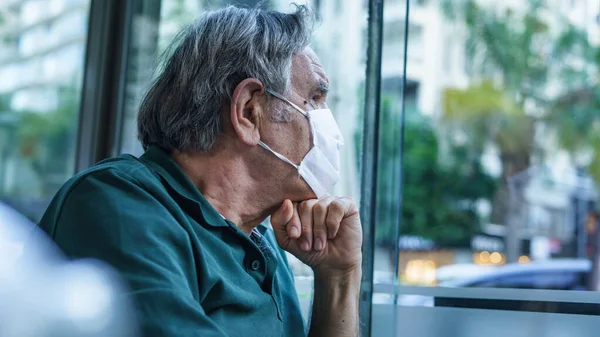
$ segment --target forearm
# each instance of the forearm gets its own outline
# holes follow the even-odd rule
[[[315,271],[314,297],[310,330],[309,337],[350,337],[359,335],[359,325],[358,308],[360,287],[361,273],[360,267],[341,273],[326,273]]]

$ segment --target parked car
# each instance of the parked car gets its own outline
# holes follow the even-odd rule
[[[581,259],[553,259],[555,260],[536,261],[524,264],[510,264],[494,268],[483,270],[481,274],[462,279],[455,279],[451,281],[441,283],[440,286],[447,287],[482,287],[505,288],[542,289],[571,290],[587,290],[586,279],[592,268],[592,264],[589,260]]]
[[[462,287],[471,288],[480,288],[484,287],[495,288],[544,289],[551,290],[589,290],[587,286],[587,278],[593,268],[590,260],[580,259],[553,259],[555,260],[536,261],[524,264],[515,263],[491,268],[484,268],[463,278],[455,278],[449,281],[440,283],[439,287],[456,288]],[[412,295],[399,295],[398,305],[413,306],[434,306],[434,298],[430,296]]]

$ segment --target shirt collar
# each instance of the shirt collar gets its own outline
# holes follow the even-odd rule
[[[147,151],[139,158],[160,176],[167,185],[173,190],[182,197],[190,201],[199,205],[203,217],[206,223],[213,226],[222,227],[228,227],[229,225],[200,192],[183,171],[164,150],[156,146],[152,145],[147,148]]]

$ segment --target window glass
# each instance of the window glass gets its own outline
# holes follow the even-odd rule
[[[25,216],[32,222],[38,221],[50,200],[62,184],[73,175],[75,146],[87,29],[89,0],[68,2],[58,0],[14,0],[0,3],[0,204],[1,208],[10,208]],[[10,214],[0,211],[0,223],[4,214]]]
[[[330,80],[330,90],[327,103],[336,118],[346,143],[342,150],[342,164],[341,181],[336,187],[334,193],[338,195],[352,196],[358,201],[359,185],[358,169],[359,159],[358,149],[362,140],[362,113],[366,50],[366,42],[364,38],[366,29],[367,3],[360,1],[347,2],[342,6],[334,1],[296,1],[296,3],[309,5],[319,15],[319,22],[311,46],[319,57]],[[253,6],[257,1],[171,0],[141,2],[136,10],[129,54],[126,91],[127,95],[121,139],[121,152],[140,155],[143,151],[136,136],[136,122],[137,110],[143,95],[154,74],[153,70],[157,67],[157,55],[163,52],[178,31],[188,24],[202,11],[214,9],[230,4]],[[296,277],[297,292],[305,315],[307,316],[312,296],[313,286],[312,271],[289,254],[290,263]],[[273,0],[268,2],[270,8],[286,12],[294,9],[289,0]]]
[[[597,21],[600,5],[595,1],[580,0],[570,7],[562,1],[505,1],[430,1],[410,6],[406,86],[404,90],[405,110],[403,132],[400,118],[402,98],[404,26],[405,1],[386,2],[385,12],[381,101],[382,109],[376,261],[376,282],[387,283],[397,280],[402,285],[433,286],[449,280],[467,280],[489,272],[516,268],[543,267],[558,275],[582,264],[586,265],[583,289],[598,290],[598,228],[597,203],[600,178],[600,98],[598,65],[600,61],[600,28]],[[519,282],[497,285],[503,287],[523,287]],[[397,225],[401,229],[399,238],[394,237]],[[403,152],[399,151],[400,138],[403,142]]]

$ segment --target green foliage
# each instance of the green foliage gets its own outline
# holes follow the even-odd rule
[[[474,64],[474,70],[478,73],[488,76],[495,72],[502,72],[504,90],[517,95],[519,104],[526,98],[536,99],[541,97],[548,74],[548,54],[545,49],[554,38],[550,33],[548,23],[538,14],[543,8],[542,1],[528,1],[526,10],[522,13],[517,14],[510,10],[504,11],[498,10],[494,7],[481,7],[475,0],[457,1],[447,1],[443,5],[450,18],[464,24],[467,29],[467,46],[470,56],[480,56],[479,62]]]
[[[12,95],[3,93],[5,94],[0,94],[0,114],[8,111],[11,109],[10,104],[11,104],[12,96]]]
[[[468,136],[468,145],[472,152],[480,155],[486,150],[486,145],[491,142],[498,146],[501,153],[509,157],[522,156],[528,157],[533,147],[533,137],[532,126],[534,121],[512,97],[506,93],[504,89],[494,85],[491,81],[485,81],[479,84],[475,84],[465,90],[452,88],[445,90],[443,96],[443,106],[444,112],[443,121],[450,130],[465,132]]]
[[[411,110],[405,124],[403,167],[402,209],[401,234],[420,236],[431,239],[442,245],[467,245],[471,237],[479,230],[480,220],[475,210],[475,201],[492,198],[495,188],[495,180],[484,172],[478,159],[470,159],[466,147],[451,147],[451,155],[454,160],[450,163],[439,163],[440,141],[430,120]],[[400,163],[398,147],[400,131],[398,122],[392,109],[392,100],[385,96],[382,103],[382,122],[380,126],[380,160],[378,188],[378,217],[376,237],[381,245],[393,245],[399,201],[399,181],[397,173]]]
[[[582,151],[590,151],[592,154],[591,162],[587,167],[588,173],[594,177],[596,181],[600,181],[600,89],[594,87],[577,90],[565,95],[551,106],[547,121],[551,125],[557,126],[556,130],[560,146],[572,154],[576,154]]]
[[[586,150],[592,153],[591,161],[587,168],[589,173],[594,177],[596,181],[600,181],[600,91],[598,75],[593,71],[600,62],[600,48],[590,44],[586,33],[573,26],[569,26],[559,38],[553,51],[555,58],[563,60],[579,60],[580,65],[572,62],[562,62],[558,64],[559,68],[560,79],[568,90],[556,99],[549,103],[545,122],[554,127],[558,136],[560,146],[573,155]]]
[[[600,181],[600,158],[598,137],[600,118],[600,92],[597,75],[592,71],[600,61],[600,48],[591,46],[586,33],[570,23],[564,16],[538,0],[525,2],[525,11],[499,10],[498,4],[480,6],[476,0],[455,1],[446,0],[440,5],[448,19],[463,24],[467,29],[469,57],[481,61],[473,66],[476,73],[485,80],[465,90],[451,89],[446,91],[443,104],[447,122],[467,132],[471,143],[491,142],[497,146],[502,154],[503,168],[514,168],[509,172],[503,172],[505,177],[525,168],[533,156],[543,154],[533,137],[538,125],[555,132],[558,136],[560,146],[574,154],[586,149],[595,149],[589,169],[596,179]],[[563,93],[557,96],[549,97],[546,92],[547,86],[559,81]],[[491,87],[486,82],[499,72],[502,78]],[[538,111],[534,114],[525,109],[526,103],[533,103]]]
[[[79,107],[78,92],[71,88],[66,88],[61,90],[59,94],[60,100],[58,106],[55,110],[43,112],[29,112],[25,111],[19,112],[20,118],[17,126],[18,148],[21,156],[30,160],[32,167],[40,177],[46,189],[52,193],[59,187],[53,185],[64,183],[62,180],[55,181],[54,177],[69,174],[71,170],[70,163],[76,136]]]

